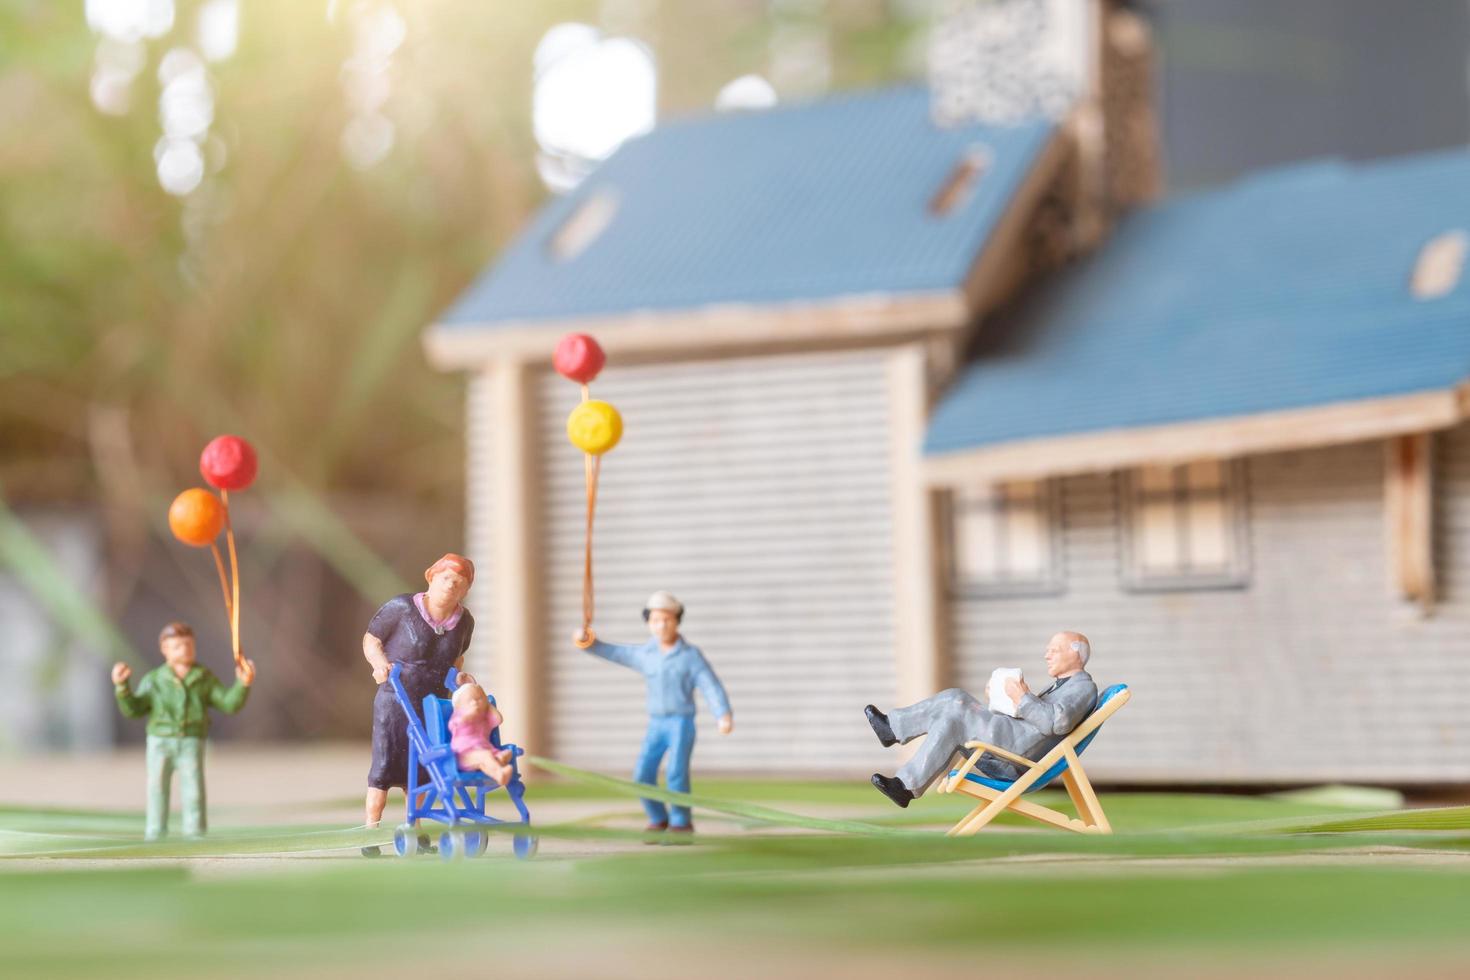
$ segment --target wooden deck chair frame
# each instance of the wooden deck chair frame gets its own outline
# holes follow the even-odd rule
[[[940,779],[937,786],[940,793],[963,793],[983,801],[947,832],[947,836],[968,836],[978,832],[1007,810],[1051,826],[1082,833],[1109,834],[1112,828],[1080,761],[1077,746],[1097,729],[1129,700],[1130,692],[1125,687],[1089,716],[1041,759],[1034,761],[987,743],[975,741],[964,743],[971,753],[963,765]],[[1067,792],[1079,815],[1076,819],[1056,810],[1021,798],[1033,784],[1061,759],[1066,759],[1066,767],[1061,774]],[[965,779],[986,752],[1021,767],[1022,773],[1007,789],[1000,790]]]

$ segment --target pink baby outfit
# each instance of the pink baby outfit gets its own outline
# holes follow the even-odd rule
[[[494,709],[475,718],[463,717],[457,710],[447,722],[451,740],[450,746],[461,766],[465,766],[465,756],[472,752],[491,748],[489,737],[492,729],[491,720]]]

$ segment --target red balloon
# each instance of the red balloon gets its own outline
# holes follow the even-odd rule
[[[588,334],[572,333],[563,337],[557,345],[553,359],[554,368],[566,378],[580,384],[588,384],[599,374],[605,363],[605,353],[595,339]]]
[[[210,441],[201,454],[200,471],[205,480],[213,487],[229,491],[243,490],[250,486],[256,478],[258,466],[257,458],[254,450],[246,440],[232,435],[221,435]]]

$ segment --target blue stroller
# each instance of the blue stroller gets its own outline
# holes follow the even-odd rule
[[[409,746],[407,781],[407,810],[405,822],[394,830],[394,850],[400,856],[412,856],[428,850],[429,837],[420,830],[420,821],[432,821],[446,826],[437,839],[439,855],[446,861],[464,857],[478,857],[485,852],[491,832],[478,828],[515,821],[500,820],[485,813],[486,795],[500,787],[482,772],[462,772],[449,745],[448,722],[452,709],[452,701],[430,694],[423,699],[423,719],[419,717],[402,682],[399,665],[392,666],[390,682],[407,719]],[[529,828],[530,816],[524,801],[524,787],[515,760],[524,754],[520,747],[501,744],[498,727],[490,735],[491,746],[512,750],[512,777],[504,788],[519,813],[519,823]],[[514,854],[523,860],[532,856],[537,848],[537,837],[517,832],[513,839]],[[451,692],[457,687],[458,670],[451,667],[444,683]],[[427,782],[421,782],[421,775],[427,775]]]

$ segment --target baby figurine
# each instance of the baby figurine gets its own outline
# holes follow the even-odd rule
[[[472,682],[457,687],[452,696],[453,712],[448,724],[452,750],[461,769],[465,771],[481,771],[495,780],[498,785],[505,786],[511,778],[511,751],[507,749],[496,750],[490,743],[490,733],[501,724],[503,719],[497,708],[491,705],[482,687]]]

